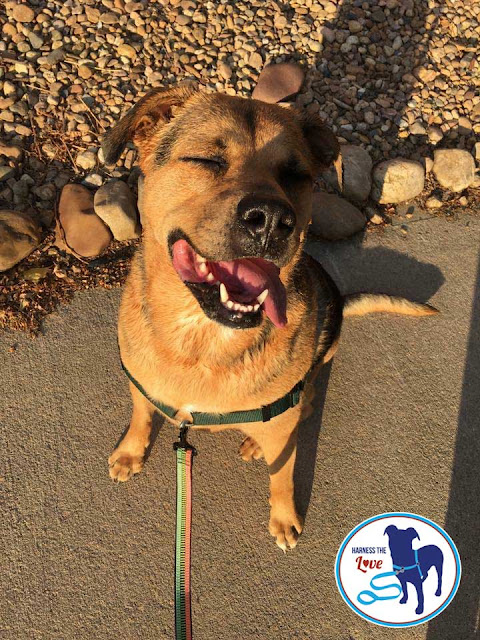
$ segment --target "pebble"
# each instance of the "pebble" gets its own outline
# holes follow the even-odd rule
[[[103,182],[103,178],[100,174],[96,173],[92,173],[85,176],[85,177],[81,183],[87,185],[85,186],[94,187],[98,187],[102,186]]]
[[[11,145],[4,142],[0,141],[0,156],[4,156],[12,160],[17,161],[21,160],[23,153],[23,149],[15,145]]]
[[[104,222],[110,229],[113,235],[116,240],[129,240],[138,237],[140,233],[140,228],[135,199],[134,195],[126,183],[120,180],[112,180],[105,184],[95,193],[94,202],[95,212]]]
[[[125,44],[120,44],[117,49],[117,52],[119,56],[124,56],[133,60],[135,59],[137,55],[136,51],[131,45]]]
[[[56,233],[56,244],[61,247],[65,245],[75,253],[83,257],[95,257],[104,251],[108,246],[112,238],[111,232],[101,219],[96,214],[94,208],[94,196],[86,187],[76,184],[67,184],[62,191],[58,208],[59,216],[59,222]]]
[[[5,210],[0,210],[0,272],[9,269],[31,253],[40,244],[41,238],[41,230],[39,225],[30,217],[17,211]]]
[[[97,161],[97,157],[95,153],[88,151],[84,151],[77,154],[75,161],[78,167],[84,170],[89,170],[95,167]]]
[[[430,127],[429,127],[427,132],[429,141],[434,144],[438,143],[439,142],[443,139],[443,134],[442,130],[438,127],[434,126]]]
[[[401,158],[384,161],[375,166],[372,175],[373,184],[371,195],[374,200],[381,204],[400,203],[417,197],[422,191],[424,187],[425,177],[424,167],[419,163],[415,161]]]
[[[338,196],[322,192],[315,192],[313,195],[312,212],[312,221],[310,227],[310,231],[316,236],[329,241],[337,241],[349,237],[362,230],[366,224],[366,219],[363,213],[352,204],[346,200]]]
[[[443,206],[443,202],[439,199],[433,196],[428,198],[425,202],[425,206],[429,209],[438,209],[442,207]]]
[[[233,73],[231,67],[224,61],[220,61],[217,66],[217,70],[220,76],[226,80],[230,79]]]
[[[27,31],[27,36],[33,49],[39,49],[43,46],[44,42],[44,40],[37,34],[35,32],[29,31],[28,33]]]
[[[32,8],[27,5],[29,4],[21,3],[23,4],[18,3],[13,6],[12,16],[15,21],[21,23],[29,23],[33,21],[35,17],[35,14]]]
[[[436,179],[441,186],[455,192],[463,191],[473,183],[475,176],[475,163],[472,155],[468,151],[457,149],[443,149],[434,151],[434,158],[433,173]]]
[[[263,60],[261,55],[257,51],[253,51],[249,57],[248,62],[249,66],[255,69],[259,70],[262,68],[263,64]]]

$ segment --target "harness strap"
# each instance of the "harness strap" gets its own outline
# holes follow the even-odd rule
[[[299,381],[290,391],[281,398],[269,404],[256,409],[223,413],[191,412],[192,418],[191,425],[213,425],[243,423],[254,422],[267,422],[291,408],[295,406],[299,403],[302,391],[305,385],[305,380],[308,375],[309,371],[303,380]],[[140,392],[161,412],[170,418],[174,418],[178,410],[152,398],[143,387],[130,373],[121,360],[122,368],[129,379]]]
[[[421,570],[420,565],[418,558],[418,550],[414,548],[414,554],[415,564],[409,566],[403,567],[393,564],[393,568],[395,569],[397,573],[402,573],[405,571],[417,568],[421,579],[423,579],[423,575]]]

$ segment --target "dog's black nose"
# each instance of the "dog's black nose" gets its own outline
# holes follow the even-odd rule
[[[265,196],[261,197],[253,195],[246,195],[239,203],[237,207],[237,218],[241,229],[254,239],[257,243],[265,247],[271,243],[280,240],[285,240],[293,233],[296,222],[296,217],[294,212],[288,203],[278,198]]]

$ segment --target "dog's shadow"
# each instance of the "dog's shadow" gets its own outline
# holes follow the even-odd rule
[[[427,302],[444,283],[444,278],[440,269],[433,264],[421,262],[407,255],[385,247],[362,248],[362,235],[358,236],[347,242],[328,243],[308,241],[306,251],[319,262],[330,274],[342,293],[355,292],[379,292],[406,297],[419,302]],[[297,455],[294,474],[295,498],[298,511],[304,518],[308,511],[313,485],[318,438],[321,430],[323,410],[326,400],[332,361],[322,368],[315,382],[315,395],[312,414],[300,425],[298,434]]]

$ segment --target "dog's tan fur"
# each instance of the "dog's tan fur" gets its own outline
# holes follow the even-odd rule
[[[322,363],[333,357],[337,345],[344,302],[330,278],[316,262],[301,251],[310,217],[312,180],[281,181],[279,172],[293,155],[310,175],[333,162],[338,155],[338,144],[328,129],[320,122],[275,105],[221,95],[205,95],[184,87],[165,91],[155,91],[145,97],[107,136],[104,146],[106,159],[115,160],[127,140],[133,140],[139,149],[141,168],[145,176],[142,204],[143,247],[136,255],[122,300],[119,322],[119,342],[123,363],[150,396],[179,409],[176,419],[189,418],[191,411],[223,413],[260,407],[279,399],[306,375],[314,362]],[[279,259],[280,277],[286,288],[288,325],[278,329],[264,316],[259,327],[235,330],[208,318],[173,266],[166,240],[173,229],[180,228],[194,241],[196,250],[211,260],[230,260],[241,257],[230,242],[227,231],[239,199],[252,191],[273,194],[286,200],[296,212],[295,232],[284,255]],[[299,404],[269,422],[207,427],[212,431],[228,428],[240,429],[246,436],[240,451],[244,459],[264,457],[270,471],[270,532],[283,550],[294,547],[303,524],[295,508],[293,480],[298,423],[309,413],[313,390],[313,373]],[[145,449],[149,443],[153,406],[130,384],[134,408],[129,430],[109,459],[111,477],[122,482],[141,470]],[[207,155],[220,150],[228,156],[228,173],[219,179],[203,168],[179,161],[183,155]],[[367,310],[358,300],[351,303],[351,312]],[[410,312],[421,313],[420,305],[411,304]],[[377,299],[374,310],[381,310]]]

